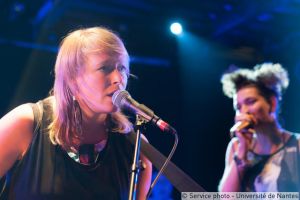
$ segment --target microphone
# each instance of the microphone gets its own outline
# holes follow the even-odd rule
[[[233,136],[234,132],[237,132],[243,130],[241,129],[251,128],[249,127],[253,126],[253,122],[251,121],[239,121],[235,123],[230,130],[231,135]]]
[[[148,122],[150,122],[155,125],[159,128],[164,132],[169,132],[175,134],[176,130],[171,126],[156,115],[155,115],[153,111],[144,105],[140,104],[131,97],[129,93],[125,90],[118,90],[113,94],[112,99],[113,104],[119,108],[126,109],[138,115]]]

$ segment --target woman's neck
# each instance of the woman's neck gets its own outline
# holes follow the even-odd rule
[[[83,144],[94,144],[98,143],[103,140],[107,139],[108,134],[107,117],[109,115],[105,114],[100,114],[89,117],[83,115],[82,128],[82,134],[83,136],[81,142]]]
[[[263,126],[256,129],[256,136],[257,136],[255,140],[256,140],[253,149],[254,152],[260,154],[271,154],[278,150],[284,143],[284,132],[281,128],[281,127],[276,124],[272,124],[274,125]]]

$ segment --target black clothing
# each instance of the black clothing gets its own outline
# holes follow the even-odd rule
[[[50,141],[48,133],[48,126],[51,121],[52,111],[52,106],[47,99],[42,102],[43,110],[43,114],[41,126],[39,126],[33,137],[32,142],[24,157],[16,163],[12,169],[7,174],[3,190],[0,194],[0,199],[28,199],[32,200],[49,199],[88,199],[119,200],[128,198],[130,170],[132,160],[133,148],[126,135],[117,133],[109,133],[108,140],[106,146],[100,153],[96,162],[90,165],[84,165],[77,162],[70,157],[67,152],[58,145],[53,145]],[[37,115],[36,108],[33,106],[36,120]]]

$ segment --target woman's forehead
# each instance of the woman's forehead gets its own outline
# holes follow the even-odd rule
[[[244,95],[242,96],[248,95],[259,94],[258,88],[254,86],[247,86],[242,88],[237,91],[237,95]]]
[[[237,101],[242,101],[247,98],[256,96],[260,95],[261,96],[257,88],[258,87],[252,86],[246,86],[248,87],[244,87],[240,89],[239,89],[233,97],[234,102],[237,103],[239,102]]]
[[[95,53],[91,54],[88,54],[86,57],[86,61],[91,64],[97,64],[95,65],[104,64],[119,64],[127,65],[128,61],[128,57],[125,55],[118,54],[114,54],[100,53]]]

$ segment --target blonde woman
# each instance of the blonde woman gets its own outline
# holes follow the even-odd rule
[[[132,125],[128,120],[112,103],[112,94],[119,89],[125,89],[129,73],[129,57],[123,43],[119,37],[111,31],[102,27],[93,27],[74,31],[67,35],[62,42],[58,53],[55,68],[55,81],[53,89],[53,95],[35,104],[24,104],[14,109],[3,117],[0,121],[0,176],[5,183],[0,194],[0,199],[114,199],[119,200],[128,198],[129,180],[133,151],[133,147],[126,138],[127,133],[132,132]],[[150,184],[152,165],[145,156],[141,155],[141,159],[147,167],[140,173],[137,194],[137,199],[145,199]]]

